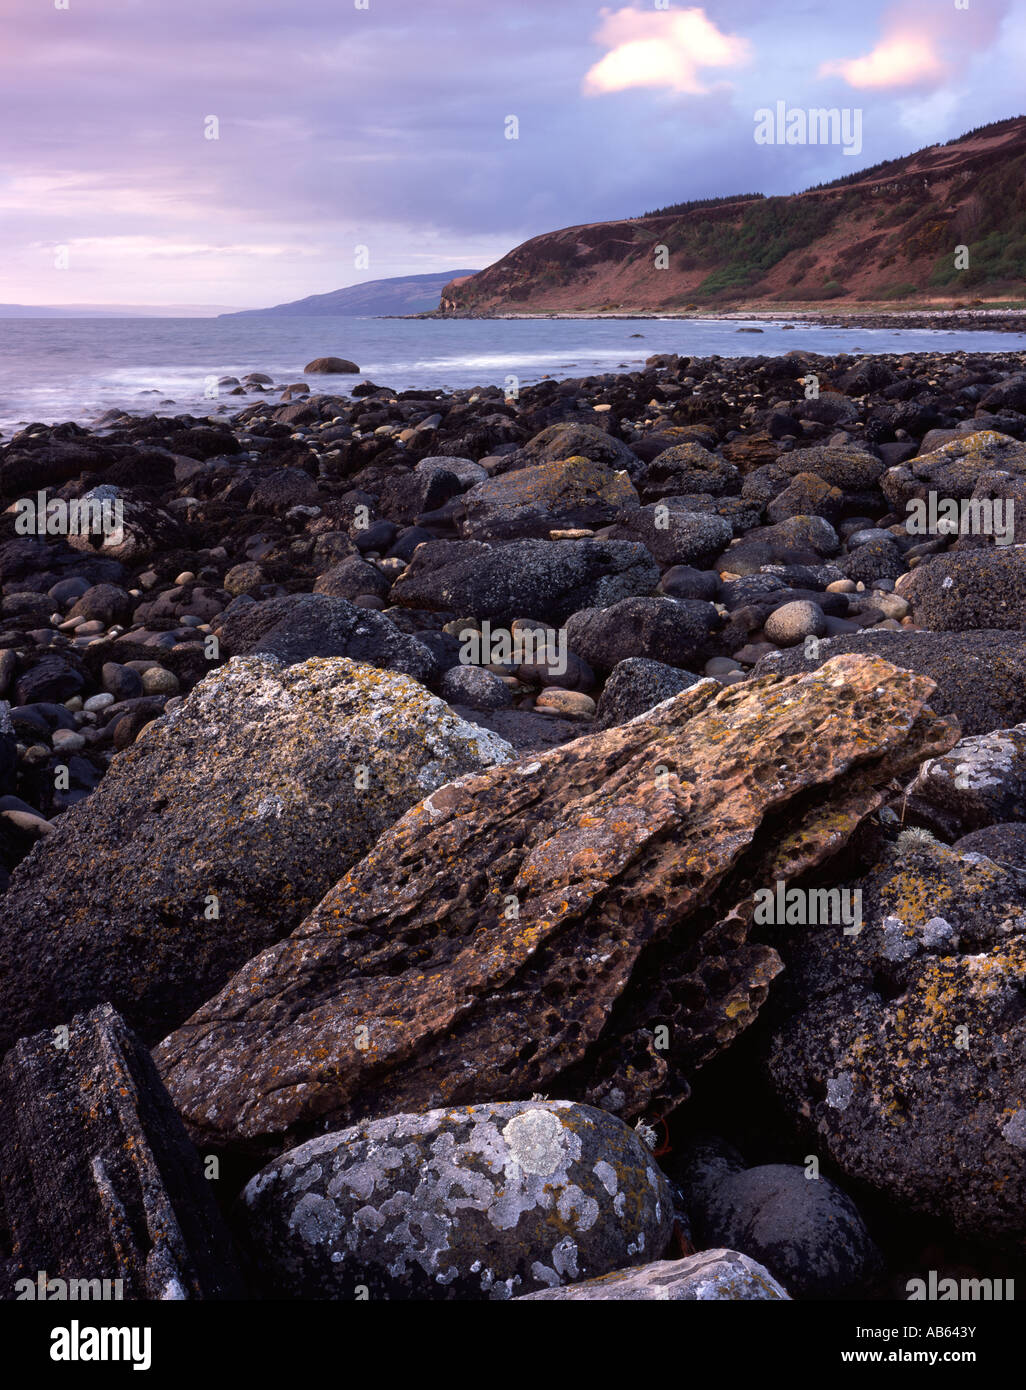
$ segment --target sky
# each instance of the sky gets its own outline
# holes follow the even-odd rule
[[[490,264],[528,237],[559,227],[632,215],[685,199],[746,192],[789,193],[1026,111],[1026,0],[730,0],[698,6],[655,0],[604,6],[575,0],[64,0],[0,0],[0,303],[264,306],[373,279]],[[758,144],[754,113],[780,101],[791,107],[861,111],[861,152],[854,158],[839,146]]]

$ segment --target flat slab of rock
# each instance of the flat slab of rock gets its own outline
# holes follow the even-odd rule
[[[370,1116],[524,1096],[553,1089],[626,1117],[670,1111],[689,1093],[688,1077],[752,1021],[780,964],[776,952],[746,939],[756,887],[801,874],[841,848],[860,821],[883,801],[890,780],[954,743],[958,731],[925,707],[934,684],[874,658],[846,657],[808,676],[755,681],[722,689],[706,680],[629,724],[451,784],[410,810],[322,901],[293,935],[255,958],[157,1050],[159,1068],[193,1132],[212,1142],[268,1149]]]
[[[573,1285],[521,1296],[517,1301],[545,1300],[602,1301],[694,1301],[789,1300],[789,1294],[764,1267],[746,1255],[730,1250],[718,1249],[703,1252],[678,1261],[665,1260],[613,1273]]]
[[[370,1297],[507,1300],[526,1290],[555,1286],[662,1254],[673,1230],[673,1200],[669,1183],[636,1133],[619,1120],[593,1108],[564,1101],[527,1101],[389,1116],[315,1139],[285,1154],[253,1177],[242,1194],[238,1223],[268,1297],[352,1299],[361,1285]]]
[[[20,1040],[0,1062],[0,1195],[11,1244],[10,1267],[35,1284],[41,1271],[51,1280],[120,1280],[123,1299],[185,1300],[246,1297],[231,1241],[198,1158],[145,1050],[118,1015],[106,1004],[74,1019],[67,1027]],[[66,1290],[64,1297],[91,1297]]]
[[[409,677],[338,658],[285,666],[272,658],[236,658],[204,679],[176,711],[149,725],[137,742],[118,756],[95,792],[55,820],[52,833],[19,865],[0,904],[0,1040],[12,1040],[109,998],[148,1042],[157,1040],[218,989],[252,955],[295,928],[339,878],[406,809],[452,778],[513,756],[499,736],[456,717],[448,706]]]

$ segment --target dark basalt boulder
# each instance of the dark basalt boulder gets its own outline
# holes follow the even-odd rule
[[[235,1299],[247,1296],[230,1238],[212,1194],[213,1189],[145,1049],[110,1005],[102,1005],[52,1030],[19,1040],[0,1062],[0,1200],[8,1236],[6,1298],[18,1297],[17,1279],[28,1279],[38,1289],[39,1274],[63,1282],[64,1298],[100,1297],[98,1292],[80,1292],[83,1282],[122,1281],[105,1296],[132,1300]],[[60,1286],[53,1284],[48,1297],[60,1297]]]

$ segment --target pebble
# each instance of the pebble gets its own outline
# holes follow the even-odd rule
[[[85,747],[86,741],[82,734],[71,730],[57,729],[52,736],[54,750],[64,753],[71,753],[79,751]]]
[[[179,692],[180,684],[176,675],[172,672],[155,664],[142,673],[142,681],[143,691],[145,695],[164,694],[174,695]]]
[[[542,690],[535,700],[535,708],[540,711],[571,718],[589,719],[594,717],[597,703],[589,696],[581,692],[549,687]]]

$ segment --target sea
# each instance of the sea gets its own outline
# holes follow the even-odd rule
[[[726,357],[782,354],[794,348],[829,354],[973,351],[1006,353],[1026,350],[1026,335],[985,331],[843,328],[792,320],[657,319],[414,319],[370,317],[140,318],[123,319],[0,319],[0,434],[8,434],[32,422],[90,424],[113,406],[137,414],[230,415],[261,396],[228,396],[216,379],[262,371],[279,387],[304,380],[304,365],[317,356],[342,356],[359,364],[360,376],[314,377],[310,384],[343,394],[363,378],[397,390],[420,388],[458,389],[489,385],[524,387],[544,377],[565,378],[639,369],[654,352]],[[738,331],[758,327],[759,334]]]

